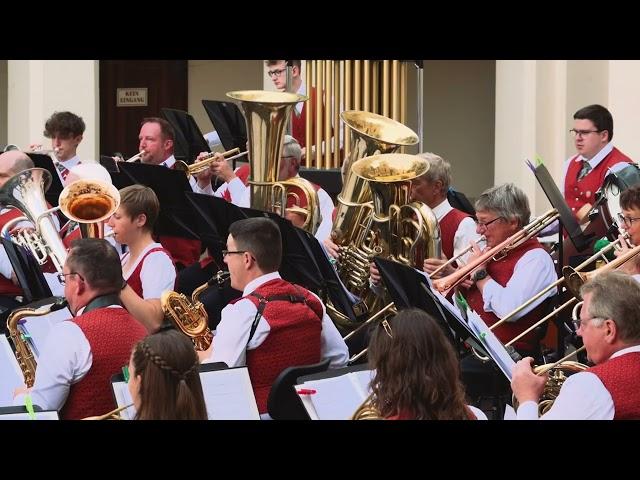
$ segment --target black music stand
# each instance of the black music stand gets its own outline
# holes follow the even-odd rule
[[[23,291],[24,303],[30,303],[45,298],[52,297],[52,293],[38,263],[30,252],[23,247],[14,243],[6,238],[0,238],[1,242],[4,247],[19,283]]]
[[[235,103],[226,101],[202,100],[202,104],[216,131],[225,150],[229,150],[235,148],[239,148],[241,152],[246,151],[247,135],[246,126],[246,122],[239,108]]]
[[[64,187],[61,181],[57,170],[50,156],[48,155],[36,153],[30,153],[26,154],[32,159],[35,167],[46,169],[51,175],[51,185],[45,193],[45,197],[48,203],[54,207],[58,205],[59,196]]]
[[[342,188],[342,180],[341,169],[319,169],[315,168],[301,167],[298,174],[303,178],[322,187],[331,197],[335,201]]]
[[[209,146],[193,117],[185,111],[168,108],[162,108],[161,112],[165,119],[173,126],[176,135],[174,148],[176,151],[175,157],[178,158],[178,154],[188,164],[192,163],[200,152],[210,152]]]

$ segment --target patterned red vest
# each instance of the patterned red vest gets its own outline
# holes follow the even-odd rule
[[[504,287],[511,278],[517,262],[526,252],[538,248],[543,248],[536,238],[529,240],[516,249],[512,251],[502,260],[488,262],[487,271],[491,278]],[[506,322],[492,331],[502,343],[507,343],[542,318],[541,314],[545,307],[545,301],[515,322]],[[483,307],[484,303],[482,295],[474,284],[467,292],[465,296],[470,307],[477,312],[486,324],[490,327],[500,319],[492,312],[486,312]],[[516,350],[529,352],[535,349],[535,332],[531,332],[513,345]]]
[[[575,160],[578,156],[571,157],[565,179],[564,194],[565,200],[574,213],[578,212],[582,206],[588,203],[594,205],[596,192],[603,184],[608,169],[615,164],[623,162],[632,163],[632,160],[614,147],[612,151],[592,170],[579,182],[577,178],[582,167],[582,162],[576,162]]]
[[[448,259],[452,258],[454,254],[454,239],[459,225],[462,220],[471,216],[455,208],[447,213],[439,222],[442,240],[442,250]]]
[[[268,301],[262,315],[269,325],[270,331],[265,341],[258,348],[247,351],[246,361],[260,414],[267,412],[267,400],[274,380],[285,368],[296,365],[305,365],[320,362],[321,356],[322,307],[320,301],[304,288],[279,279],[274,279],[258,287],[254,292],[268,299],[274,295],[291,295],[305,297],[305,303],[294,303],[284,300]],[[251,294],[243,298],[250,300],[257,308],[260,300]]]
[[[235,173],[236,175],[243,183],[246,187],[248,184],[248,179],[250,172],[250,164],[244,164],[239,167]],[[228,202],[232,202],[231,194],[228,188],[223,191],[222,197]],[[240,199],[235,199],[238,200]]]
[[[24,294],[21,288],[22,287],[14,285],[10,279],[6,278],[2,275],[0,275],[0,295],[13,297]],[[15,208],[10,208],[8,211],[0,215],[0,229],[2,229],[6,223],[18,217],[23,216],[22,212]]]
[[[110,386],[111,376],[119,372],[121,367],[128,364],[133,345],[146,336],[146,330],[139,322],[124,309],[103,307],[91,311],[72,320],[79,326],[90,344],[92,356],[92,364],[88,373],[78,383],[71,385],[68,397],[61,412],[61,417],[65,419],[79,419],[89,416],[100,415],[108,412],[115,408],[113,397]]]
[[[146,252],[142,258],[138,263],[135,269],[127,280],[128,285],[131,287],[140,298],[144,298],[143,295],[143,290],[141,276],[141,271],[145,260],[148,255],[154,252],[160,251],[165,253],[171,258],[170,253],[166,249],[159,247],[155,247]],[[174,282],[174,289],[175,287],[175,280]]]
[[[311,119],[312,125],[311,130],[313,139],[315,135],[315,119],[316,91],[315,87],[312,87],[310,97],[303,105],[300,115],[299,116],[294,106],[291,115],[291,120],[292,130],[291,134],[298,142],[303,149],[306,144],[306,116],[307,106],[310,106],[311,110]],[[324,136],[324,125],[322,131]]]
[[[597,376],[611,395],[615,408],[614,420],[640,420],[640,392],[638,389],[638,383],[640,380],[640,352],[632,352],[611,359],[599,365],[592,367],[587,370]]]

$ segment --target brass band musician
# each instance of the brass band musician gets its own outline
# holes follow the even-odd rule
[[[635,185],[622,192],[619,200],[622,211],[617,220],[619,226],[624,229],[629,236],[631,244],[636,245],[640,245],[640,185]],[[619,270],[634,276],[640,282],[640,266],[637,257],[627,262],[618,268]],[[629,250],[629,246],[627,242],[621,239],[621,248],[615,252],[616,257],[622,255]]]

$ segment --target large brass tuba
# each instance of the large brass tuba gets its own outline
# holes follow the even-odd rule
[[[2,235],[5,236],[12,226],[22,221],[28,220],[34,224],[36,237],[24,237],[24,242],[41,264],[45,262],[47,257],[50,257],[57,271],[61,273],[67,254],[66,249],[60,237],[58,230],[51,217],[55,209],[49,209],[44,194],[51,184],[51,175],[47,170],[39,168],[33,168],[22,171],[10,178],[0,191],[0,204],[14,207],[24,213],[25,217],[19,217],[3,226]],[[23,243],[21,239],[16,243]]]
[[[10,314],[7,320],[7,328],[11,339],[15,347],[15,355],[20,368],[23,374],[25,383],[30,389],[33,385],[35,380],[36,365],[37,366],[33,353],[29,345],[23,336],[18,330],[18,323],[25,317],[43,316],[66,307],[67,303],[66,298],[60,297],[53,304],[45,305],[36,309],[27,307],[16,309]]]
[[[274,212],[285,215],[286,201],[289,195],[304,195],[307,202],[300,202],[304,206],[306,218],[302,228],[314,234],[321,221],[318,196],[312,184],[308,181],[298,177],[282,181],[278,180],[280,161],[286,124],[293,108],[299,102],[307,101],[308,97],[292,93],[249,90],[228,92],[227,96],[240,102],[247,126],[251,170],[249,183],[251,196],[250,206],[255,209]]]
[[[191,339],[197,351],[206,351],[210,346],[214,337],[208,326],[208,317],[204,306],[199,300],[200,295],[209,287],[216,284],[221,288],[229,277],[229,272],[223,271],[218,271],[209,281],[198,287],[192,293],[191,301],[189,301],[185,295],[172,291],[164,291],[161,297],[161,304],[165,317],[169,318],[176,327]]]

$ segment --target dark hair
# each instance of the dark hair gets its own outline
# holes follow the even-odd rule
[[[44,136],[47,138],[51,138],[57,135],[65,139],[72,138],[83,134],[85,130],[85,124],[82,118],[69,111],[65,111],[61,112],[54,112],[50,118],[46,121],[45,125]]]
[[[611,113],[604,107],[597,104],[593,104],[579,109],[573,116],[574,119],[586,119],[592,121],[595,127],[599,131],[608,131],[608,142],[612,141],[613,137],[613,119]]]
[[[73,241],[65,263],[71,271],[79,273],[90,287],[98,291],[103,294],[110,293],[119,292],[121,288],[123,280],[120,257],[115,248],[107,241],[103,239],[93,238],[84,238]]]
[[[170,140],[175,141],[175,134],[173,126],[166,120],[162,118],[158,117],[147,117],[142,120],[140,127],[144,126],[147,123],[157,123],[160,127],[162,140]]]
[[[276,223],[267,218],[249,218],[234,222],[229,229],[229,234],[233,237],[238,249],[251,252],[261,270],[266,273],[277,271],[280,267],[282,256],[282,242],[279,228]]]
[[[127,214],[132,219],[143,213],[146,217],[146,222],[143,228],[148,231],[152,231],[158,218],[160,209],[159,201],[154,191],[148,187],[140,184],[136,184],[125,187],[120,190],[120,206],[123,207]]]
[[[174,329],[167,329],[148,336],[137,343],[133,350],[132,358],[135,374],[141,376],[140,391],[140,406],[136,414],[136,419],[145,420],[207,420],[207,412],[199,372],[199,360],[193,344],[187,336]]]
[[[393,415],[404,414],[419,420],[457,420],[468,419],[464,388],[460,380],[459,361],[453,347],[436,321],[424,311],[416,309],[407,309],[399,312],[395,317],[388,321],[390,328],[386,329],[381,326],[375,330],[370,341],[368,353],[370,367],[376,370],[376,374],[371,384],[374,404],[385,418]]]
[[[619,202],[621,208],[624,209],[640,208],[640,184],[637,184],[628,188],[622,192]]]

